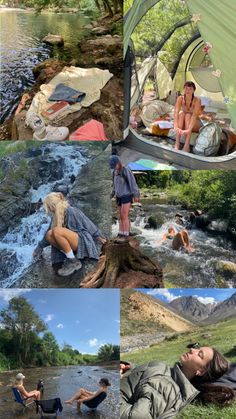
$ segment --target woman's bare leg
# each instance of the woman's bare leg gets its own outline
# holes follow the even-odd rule
[[[47,241],[53,246],[57,248],[65,253],[69,253],[71,250],[76,251],[78,248],[79,239],[78,234],[66,228],[60,227],[55,227],[47,233],[46,238]]]
[[[123,234],[124,230],[123,229],[123,223],[121,217],[121,206],[118,206],[118,210],[117,208],[118,212],[119,226],[119,234]]]
[[[184,112],[180,112],[178,118],[178,128],[182,130],[184,127],[185,116]],[[180,146],[180,141],[181,135],[178,131],[176,134],[176,138],[175,149],[178,150],[179,150]]]
[[[191,131],[186,135],[185,140],[185,145],[184,143],[183,151],[188,152],[190,152],[190,142],[192,131]],[[185,125],[184,129],[187,130],[188,130],[191,122],[192,114],[185,114]]]
[[[75,400],[79,400],[81,398],[88,397],[92,395],[94,393],[89,392],[86,390],[82,388],[78,390],[71,398],[64,402],[67,404],[72,404]]]
[[[129,202],[130,203],[122,204],[120,214],[122,225],[124,230],[124,234],[128,236],[130,231],[129,210],[130,212],[131,203]]]

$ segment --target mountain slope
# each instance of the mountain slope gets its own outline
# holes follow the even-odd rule
[[[208,319],[212,322],[214,321],[222,320],[231,317],[236,316],[236,293],[234,293],[231,297],[218,304],[211,313]]]
[[[178,313],[180,313],[190,320],[196,322],[200,322],[205,319],[208,318],[213,308],[214,307],[210,305],[206,305],[202,303],[195,297],[189,296],[191,297],[184,297],[184,296],[173,300],[173,301],[169,303],[170,307],[175,309]]]
[[[141,333],[157,333],[161,331],[172,332],[183,332],[191,330],[194,326],[193,323],[183,318],[178,314],[173,311],[165,304],[156,299],[141,292],[132,290],[121,290],[121,335],[133,335]]]

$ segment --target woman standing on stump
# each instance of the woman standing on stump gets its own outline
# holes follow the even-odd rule
[[[62,193],[56,193],[52,192],[42,201],[46,212],[52,216],[52,221],[49,229],[34,251],[32,256],[41,256],[44,248],[51,245],[52,249],[51,257],[53,266],[60,264],[62,265],[57,274],[63,276],[68,276],[80,269],[82,265],[80,260],[86,258],[99,259],[99,255],[98,242],[104,244],[106,240],[92,221],[80,210],[71,206]]]
[[[128,237],[132,235],[131,231],[131,224],[129,218],[129,213],[131,206],[132,202],[139,202],[140,195],[136,181],[134,176],[131,170],[123,166],[118,156],[112,155],[109,162],[111,170],[113,170],[113,186],[112,197],[116,196],[116,203],[118,208],[119,214],[119,232],[118,236],[121,241],[125,241]]]

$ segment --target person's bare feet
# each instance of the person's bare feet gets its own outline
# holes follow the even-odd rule
[[[182,150],[183,151],[188,152],[186,153],[190,153],[190,147],[186,147],[184,146]]]
[[[70,400],[68,400],[64,402],[66,403],[65,404],[73,405],[72,404],[74,403]]]

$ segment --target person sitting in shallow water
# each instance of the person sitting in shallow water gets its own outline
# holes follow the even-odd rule
[[[99,382],[99,388],[96,392],[92,392],[86,389],[82,388],[79,389],[71,398],[64,402],[68,404],[72,405],[75,400],[77,401],[77,405],[80,410],[80,407],[83,402],[91,400],[99,395],[104,392],[106,392],[107,394],[108,388],[111,384],[107,378],[101,378]]]
[[[40,391],[36,390],[31,391],[27,391],[24,386],[24,381],[25,377],[22,373],[18,373],[16,376],[14,386],[19,391],[22,398],[32,398],[36,400],[40,400],[40,395],[41,397]]]
[[[168,229],[167,234],[166,232],[163,236],[162,241],[171,240],[172,240],[172,249],[175,250],[179,250],[183,248],[188,252],[192,252],[194,250],[193,249],[190,244],[190,239],[187,230],[181,230],[180,232],[176,232],[174,228],[175,227],[169,226]]]
[[[52,192],[43,200],[44,210],[52,216],[52,220],[51,225],[44,237],[39,243],[33,253],[33,257],[41,256],[44,248],[51,245],[52,249],[51,257],[52,259],[52,265],[62,264],[62,267],[58,270],[58,274],[62,276],[66,276],[70,275],[82,267],[81,260],[85,258],[95,259],[99,259],[99,252],[97,242],[105,244],[107,240],[103,236],[97,226],[79,209],[71,206],[62,193]]]
[[[229,386],[220,384],[220,380],[227,375],[230,370],[231,366],[224,356],[215,349],[210,347],[200,347],[195,349],[191,348],[188,352],[183,354],[180,359],[173,367],[169,367],[165,362],[152,361],[136,367],[123,377],[120,382],[121,400],[120,419],[135,419],[146,418],[150,419],[167,418],[173,417],[196,398],[206,403],[213,403],[221,406],[226,406],[233,403],[235,396],[233,389]]]

